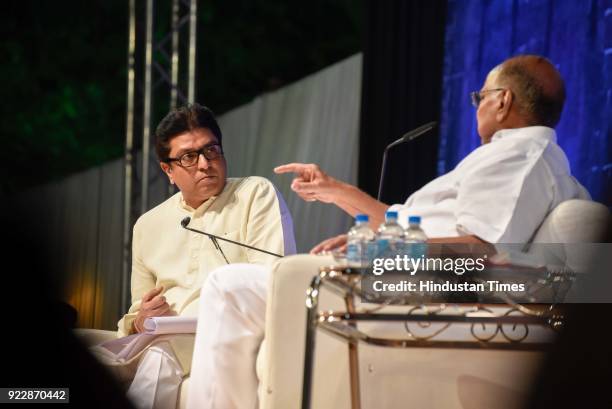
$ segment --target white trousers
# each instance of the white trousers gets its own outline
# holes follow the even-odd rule
[[[255,366],[257,354],[264,336],[267,284],[270,269],[261,265],[245,264],[232,264],[211,271],[201,291],[198,319],[187,404],[187,409],[256,409],[258,405],[257,389],[258,383]]]
[[[129,389],[128,388],[127,396],[138,409],[172,409],[176,408],[179,388],[184,374],[180,364],[173,352],[171,345],[167,342],[160,342],[148,348],[139,363],[136,373]]]

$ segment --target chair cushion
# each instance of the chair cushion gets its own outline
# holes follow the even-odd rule
[[[596,202],[578,199],[573,199],[561,203],[548,215],[538,230],[533,240],[534,243],[589,243],[598,242],[603,239],[608,222],[609,214],[608,207]]]

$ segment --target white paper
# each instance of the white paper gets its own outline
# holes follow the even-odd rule
[[[111,357],[119,362],[124,362],[133,358],[145,348],[158,336],[164,334],[182,334],[195,333],[197,325],[197,317],[187,317],[169,316],[167,317],[157,317],[147,318],[144,323],[145,332],[134,334],[128,336],[107,341],[100,344],[95,348],[101,347],[106,351],[103,355]]]
[[[197,325],[197,317],[166,316],[161,317],[155,317],[147,318],[144,323],[145,334],[168,334],[195,333]]]

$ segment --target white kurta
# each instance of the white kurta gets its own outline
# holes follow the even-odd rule
[[[502,130],[495,133],[490,142],[477,148],[459,163],[454,170],[435,179],[411,195],[404,204],[393,205],[389,210],[399,211],[399,222],[406,227],[408,215],[422,216],[422,227],[428,237],[450,237],[473,234],[490,243],[525,243],[529,241],[547,214],[562,201],[574,198],[589,199],[589,194],[571,175],[568,161],[564,153],[556,143],[556,135],[553,129],[540,126]]]
[[[133,233],[132,276],[131,280],[132,304],[128,312],[118,323],[118,336],[124,336],[130,333],[132,324],[140,307],[141,299],[144,294],[157,286],[164,286],[164,295],[171,309],[179,315],[197,316],[200,290],[210,271],[227,263],[208,237],[184,229],[180,223],[185,216],[191,217],[190,227],[279,254],[286,255],[295,253],[295,242],[290,214],[282,197],[267,179],[258,176],[238,179],[229,179],[220,195],[209,199],[195,210],[184,203],[180,192],[141,216],[135,224]],[[270,264],[278,258],[226,242],[218,241],[230,263],[247,263]],[[190,370],[191,347],[172,345],[186,373]]]

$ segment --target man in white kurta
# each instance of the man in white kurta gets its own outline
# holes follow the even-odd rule
[[[556,142],[554,127],[559,119],[565,98],[563,81],[553,65],[540,56],[520,56],[505,61],[490,73],[482,89],[472,96],[477,109],[478,130],[483,145],[471,153],[452,171],[434,180],[410,196],[405,203],[389,206],[376,200],[357,188],[330,177],[314,164],[288,164],[274,169],[278,173],[297,173],[291,188],[305,200],[333,203],[354,216],[360,213],[368,214],[374,227],[383,221],[386,209],[400,212],[400,223],[407,225],[407,215],[421,215],[423,227],[431,242],[458,243],[525,243],[529,241],[547,214],[562,201],[577,198],[589,199],[588,193],[571,175],[566,156]],[[257,401],[256,389],[252,387],[236,391],[214,379],[227,379],[233,371],[242,370],[254,378],[255,354],[249,355],[253,342],[263,337],[266,289],[261,281],[265,274],[249,274],[245,266],[233,270],[238,279],[230,283],[231,275],[224,271],[227,285],[235,289],[238,282],[242,287],[243,297],[229,297],[218,284],[213,288],[202,288],[217,295],[208,299],[232,305],[225,310],[248,310],[260,312],[256,319],[228,313],[223,316],[208,316],[207,321],[216,323],[237,334],[248,333],[250,338],[242,337],[244,349],[240,362],[234,362],[230,354],[225,356],[224,365],[212,368],[217,372],[211,373],[210,368],[195,366],[195,358],[207,356],[224,344],[229,337],[215,338],[215,334],[197,332],[192,380],[198,380],[198,386],[191,390],[188,402],[189,408],[216,407],[254,409]],[[346,245],[346,234],[325,241],[313,249],[313,253]],[[546,101],[546,109],[539,109],[538,102]],[[215,406],[215,401],[225,404]],[[247,363],[243,356],[250,356]]]
[[[150,317],[167,315],[198,316],[200,291],[211,270],[229,263],[249,263],[253,265],[271,265],[278,257],[219,240],[219,250],[207,236],[187,230],[180,225],[184,217],[191,217],[189,227],[281,255],[295,254],[295,242],[290,214],[281,195],[269,181],[260,177],[226,178],[226,165],[221,145],[221,132],[212,113],[206,108],[196,104],[173,111],[161,122],[156,131],[156,148],[162,169],[172,183],[177,185],[181,191],[141,216],[133,228],[132,272],[131,282],[132,304],[128,312],[118,323],[118,335],[123,336],[142,331],[144,320]],[[173,409],[176,405],[181,381],[190,372],[194,334],[160,336],[141,353],[122,365],[127,368],[121,375],[133,378],[127,394],[139,408]]]
[[[489,243],[527,243],[548,213],[561,202],[572,198],[589,199],[589,194],[571,175],[567,158],[557,143],[554,129],[540,126],[500,130],[493,135],[490,142],[481,146],[472,152],[450,172],[432,181],[410,196],[404,204],[392,205],[389,209],[399,212],[399,221],[407,226],[408,215],[421,215],[423,229],[429,238],[434,238],[473,235]]]

